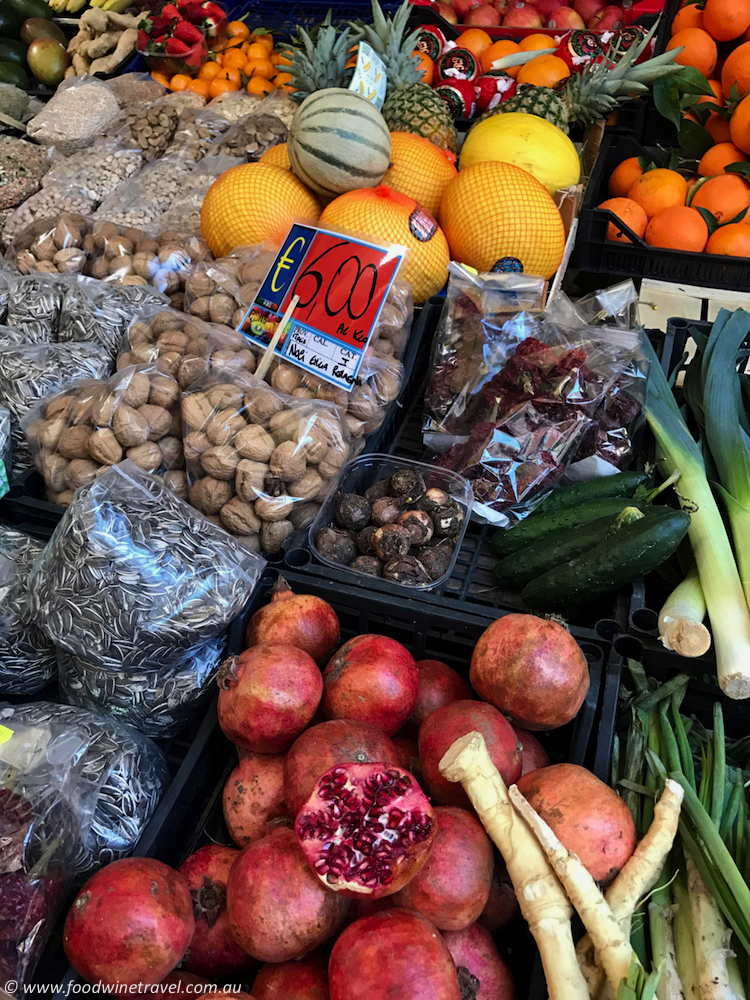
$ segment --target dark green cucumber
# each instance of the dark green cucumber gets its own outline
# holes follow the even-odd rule
[[[497,531],[490,542],[490,551],[497,556],[506,556],[549,538],[555,533],[564,529],[570,529],[602,517],[614,517],[628,506],[634,506],[645,513],[649,508],[649,504],[624,497],[611,497],[556,511],[531,515],[514,528]]]
[[[0,38],[0,61],[15,63],[26,69],[27,64],[26,59],[27,45],[20,41],[8,38]]]
[[[569,508],[584,503],[610,497],[633,497],[638,486],[644,486],[649,482],[650,474],[642,471],[633,471],[604,476],[555,490],[542,501],[531,516],[535,517],[539,514]]]
[[[28,89],[30,85],[29,77],[23,68],[16,63],[10,62],[0,61],[0,83],[4,83],[11,84],[21,89]]]
[[[558,566],[532,581],[522,591],[522,600],[533,610],[545,611],[567,610],[617,590],[640,575],[654,570],[672,555],[686,534],[690,523],[690,515],[686,512],[664,507],[653,508],[644,518],[625,524],[620,524],[612,534],[586,552],[564,564]]]

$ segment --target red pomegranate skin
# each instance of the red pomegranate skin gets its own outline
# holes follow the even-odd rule
[[[515,892],[504,862],[498,851],[495,851],[495,866],[488,900],[477,922],[491,933],[495,933],[505,927],[520,914],[520,909]]]
[[[635,849],[637,840],[633,819],[627,806],[617,793],[585,768],[573,764],[563,763],[536,770],[522,777],[518,782],[518,789],[550,827],[568,850],[576,854],[595,880],[604,888],[611,883]]]
[[[179,963],[189,946],[195,927],[192,902],[187,883],[183,876],[160,861],[147,858],[128,858],[109,863],[86,882],[70,908],[64,925],[63,940],[66,958],[82,978],[91,983],[157,984]]]
[[[456,701],[472,699],[472,693],[469,683],[447,664],[437,660],[421,660],[416,662],[419,673],[419,690],[415,709],[405,728],[407,734],[416,736],[423,722],[435,710]]]
[[[273,588],[272,601],[256,612],[250,620],[246,634],[246,643],[248,648],[267,642],[293,645],[307,652],[321,668],[325,665],[340,643],[340,623],[335,611],[326,601],[313,595],[295,595],[281,576]]]
[[[515,985],[511,972],[497,950],[489,931],[475,923],[459,931],[443,932],[443,938],[458,969],[465,968],[479,980],[479,985],[475,1000],[515,1000]]]
[[[278,753],[287,750],[313,718],[323,692],[323,680],[319,669],[309,654],[288,644],[264,643],[247,650],[234,660],[228,674],[219,680],[218,716],[224,735],[239,747],[258,753]]]
[[[475,922],[482,912],[489,898],[494,866],[494,854],[492,844],[480,822],[469,811],[454,807],[436,807],[437,835],[432,851],[426,863],[408,884],[392,897],[395,905],[415,910],[427,918],[441,931],[460,930]]]
[[[288,752],[284,764],[284,792],[290,816],[295,817],[311,794],[318,779],[335,764],[348,762],[365,763],[380,762],[398,764],[399,756],[397,749],[388,736],[371,724],[352,720],[330,720],[309,728],[297,739]]]
[[[328,956],[326,952],[316,951],[297,961],[274,964],[268,962],[259,971],[252,988],[255,1000],[329,1000],[328,977]]]
[[[515,783],[521,775],[521,756],[516,737],[511,725],[497,709],[485,703],[474,701],[459,701],[443,707],[432,713],[420,728],[418,744],[425,788],[434,801],[441,805],[471,808],[468,797],[460,784],[450,782],[440,774],[438,766],[441,759],[456,739],[473,731],[481,732],[484,737],[489,755],[507,785]]]
[[[414,911],[394,908],[357,921],[345,929],[334,946],[329,963],[330,1000],[457,1000],[461,1000],[457,971],[446,945],[437,929],[425,918]]]
[[[347,917],[350,901],[341,895],[327,890],[310,868],[292,829],[278,828],[261,840],[252,843],[240,853],[230,871],[227,887],[227,902],[231,927],[236,940],[252,957],[264,962],[283,962],[301,958],[337,934]]]
[[[226,824],[233,841],[239,847],[243,848],[253,841],[260,839],[265,835],[268,822],[288,815],[284,795],[284,784],[283,771],[285,754],[258,754],[245,750],[238,765],[229,776],[223,791],[223,811]]]
[[[413,712],[419,691],[419,675],[414,659],[405,647],[394,640],[384,636],[369,634],[355,637],[343,645],[329,662],[323,674],[325,688],[322,705],[327,719],[353,719],[371,723],[390,736],[396,734]]]
[[[522,767],[521,774],[523,775],[537,769],[549,766],[551,761],[546,751],[539,741],[532,733],[513,724],[514,731],[519,742],[522,746]]]
[[[533,731],[556,729],[570,722],[577,714],[585,698],[590,682],[588,666],[584,653],[569,632],[556,622],[524,614],[508,614],[493,622],[480,637],[473,652],[470,671],[471,684],[482,699],[493,705],[519,725]]]
[[[211,978],[228,976],[234,973],[247,971],[251,964],[249,956],[235,941],[231,931],[226,904],[226,885],[229,871],[240,852],[235,849],[217,844],[209,844],[202,847],[183,862],[178,871],[186,879],[193,901],[193,909],[195,920],[195,931],[183,964],[187,972]]]

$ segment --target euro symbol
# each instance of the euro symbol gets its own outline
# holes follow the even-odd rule
[[[296,262],[290,254],[298,242],[304,249],[305,243],[305,239],[300,236],[295,239],[292,244],[288,247],[283,256],[278,263],[272,279],[271,288],[273,292],[281,291],[281,287],[275,284],[281,270],[289,270]]]

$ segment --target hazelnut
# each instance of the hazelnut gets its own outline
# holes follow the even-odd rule
[[[120,405],[114,413],[112,424],[115,435],[120,444],[125,448],[135,447],[146,442],[149,434],[149,426],[147,420],[131,407],[126,405]]]
[[[232,498],[234,491],[230,482],[216,480],[208,476],[194,483],[189,492],[190,502],[199,510],[205,514],[210,515],[218,514],[219,510]]]
[[[138,412],[148,422],[149,428],[149,434],[148,436],[150,441],[157,441],[168,433],[170,429],[172,420],[172,416],[168,410],[162,407],[146,403],[139,407]]]
[[[213,415],[213,408],[204,394],[200,393],[194,393],[183,398],[181,406],[183,419],[186,425],[193,428],[199,429],[206,425]]]
[[[243,459],[237,464],[235,480],[235,488],[238,496],[245,502],[253,502],[259,497],[263,490],[265,479],[269,472],[269,466],[263,463]]]
[[[233,408],[226,408],[220,410],[211,417],[206,426],[206,433],[213,444],[231,444],[236,437],[237,433],[246,426],[244,417]]]
[[[44,460],[43,471],[44,480],[48,489],[58,493],[67,488],[66,471],[69,464],[68,460],[58,454],[48,455]]]
[[[220,510],[220,517],[227,530],[237,535],[246,535],[257,533],[261,527],[261,521],[256,514],[252,505],[243,501],[236,496]]]
[[[128,449],[126,453],[127,458],[132,461],[141,468],[148,472],[154,472],[161,466],[161,451],[158,445],[148,440],[147,442],[139,446]]]
[[[188,462],[198,461],[203,453],[212,445],[205,433],[198,431],[193,431],[186,436],[183,441],[184,453],[185,457]]]
[[[104,465],[114,465],[120,461],[123,453],[120,444],[111,429],[105,427],[96,430],[88,437],[88,452],[93,459]]]
[[[276,447],[272,437],[260,426],[252,424],[242,429],[237,435],[234,444],[241,457],[260,462],[268,462]]]
[[[323,485],[323,481],[320,475],[312,468],[308,468],[304,476],[293,483],[292,492],[296,498],[305,499],[310,499],[318,495]]]
[[[290,394],[295,390],[299,388],[303,380],[303,374],[301,370],[290,365],[281,364],[273,371],[270,381],[273,388],[285,393]]]
[[[157,442],[162,455],[161,465],[170,470],[181,469],[184,465],[184,455],[182,442],[178,437],[168,436],[164,436]]]
[[[80,425],[67,428],[60,437],[58,448],[60,454],[69,459],[89,458],[88,443],[90,435],[89,429],[84,426]]]
[[[65,481],[68,489],[75,490],[93,481],[100,469],[100,465],[88,459],[75,459],[70,462],[65,471]]]
[[[270,459],[270,468],[272,474],[285,480],[292,481],[303,478],[306,471],[306,461],[299,453],[296,443],[289,440],[279,445],[274,451]]]
[[[270,497],[259,496],[254,505],[254,509],[257,516],[266,521],[279,521],[288,517],[294,506],[293,502],[288,496]]]
[[[282,520],[274,523],[270,523],[266,522],[261,525],[259,536],[261,549],[264,554],[273,554],[281,551],[284,541],[294,531],[294,526],[290,520]]]
[[[129,378],[124,379],[119,383],[123,388],[121,399],[122,403],[135,409],[146,403],[149,397],[150,389],[150,383],[149,376],[143,372],[136,371],[131,374]]]
[[[187,477],[184,471],[168,471],[163,477],[163,482],[165,486],[181,498],[187,501],[188,497],[188,486]]]
[[[284,409],[284,404],[277,394],[269,390],[258,387],[246,394],[244,399],[248,420],[253,423],[261,424]]]
[[[148,399],[149,404],[162,407],[166,409],[171,409],[177,403],[180,398],[180,388],[178,382],[170,376],[162,373],[153,373],[150,378],[150,389]]]
[[[229,480],[234,479],[236,470],[240,460],[238,452],[229,445],[219,445],[208,449],[201,455],[201,462],[204,469],[207,474],[219,480]]]

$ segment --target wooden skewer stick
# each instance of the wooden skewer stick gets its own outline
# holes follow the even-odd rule
[[[295,295],[290,302],[278,325],[268,346],[262,357],[260,362],[254,374],[258,379],[263,379],[271,364],[274,356],[274,352],[281,337],[282,333],[290,319],[299,301],[299,296]]]

